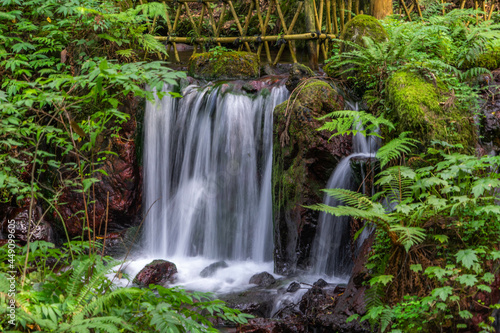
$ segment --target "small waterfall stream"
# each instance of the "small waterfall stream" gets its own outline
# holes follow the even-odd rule
[[[222,92],[220,87],[210,85],[202,88],[192,85],[183,90],[181,99],[175,99],[167,95],[161,100],[147,104],[145,117],[144,166],[144,210],[150,210],[145,222],[144,244],[146,254],[152,257],[169,258],[199,257],[213,260],[248,260],[258,263],[272,260],[273,243],[272,230],[272,201],[271,192],[273,113],[274,107],[287,99],[289,94],[283,84],[265,89],[254,96],[237,92]]]
[[[313,261],[313,267],[312,272],[315,274],[331,276],[344,277],[349,276],[352,266],[352,257],[350,239],[349,217],[338,217],[327,213],[321,212],[319,217],[317,230],[311,253]],[[358,134],[353,137],[353,153],[341,160],[331,175],[327,184],[326,188],[341,188],[355,190],[355,185],[351,164],[352,159],[368,159],[374,157],[377,149],[377,141],[374,136],[366,137],[361,134]],[[326,205],[333,206],[340,205],[339,201],[325,194],[323,201]],[[348,104],[352,110],[358,110],[358,104]]]

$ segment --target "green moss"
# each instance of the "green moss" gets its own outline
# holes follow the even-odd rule
[[[412,131],[414,137],[426,146],[433,140],[439,140],[446,141],[452,144],[461,144],[469,151],[473,150],[476,138],[475,130],[468,110],[463,110],[456,103],[456,98],[449,92],[441,81],[427,81],[420,73],[407,70],[396,72],[387,82],[387,91],[389,104],[392,111],[386,116],[396,124],[397,132]]]
[[[258,78],[260,74],[260,64],[258,55],[253,53],[245,52],[230,51],[226,52],[210,52],[194,54],[189,60],[188,69],[188,74],[196,78],[210,80],[226,80],[241,79]]]
[[[367,36],[375,41],[380,42],[387,40],[388,36],[386,31],[377,19],[372,16],[366,15],[357,15],[350,21],[346,24],[343,31],[341,35],[341,39],[345,41],[349,41],[355,43],[359,45],[364,45],[363,37]],[[348,46],[343,45],[340,50],[342,51],[350,50]]]

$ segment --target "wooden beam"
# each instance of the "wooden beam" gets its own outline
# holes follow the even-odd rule
[[[232,43],[238,39],[244,42],[257,42],[259,37],[255,36],[237,37],[233,37],[199,38],[155,36],[154,38],[160,41],[185,43],[203,43],[207,41],[217,42],[224,43]],[[262,41],[275,42],[281,39],[285,39],[287,41],[297,40],[332,39],[336,38],[336,35],[332,34],[328,34],[322,33],[319,35],[314,32],[312,33],[297,34],[289,35],[285,35],[261,36],[260,38]]]

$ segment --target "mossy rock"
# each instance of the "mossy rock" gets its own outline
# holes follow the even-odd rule
[[[369,37],[376,42],[382,42],[388,40],[388,34],[378,20],[372,16],[366,15],[357,15],[350,21],[346,24],[343,31],[341,35],[342,40],[351,42],[360,45],[365,45],[363,37]],[[350,50],[353,48],[343,43],[341,46],[341,52]]]
[[[319,213],[305,208],[303,206],[321,203],[323,195],[321,189],[325,188],[330,175],[340,159],[350,153],[351,147],[351,137],[339,136],[329,139],[332,133],[325,131],[317,131],[326,121],[317,119],[328,113],[345,108],[343,99],[329,83],[316,79],[311,79],[304,85],[295,90],[288,101],[277,106],[274,111],[273,138],[273,209],[276,235],[275,272],[286,275],[293,274],[297,265],[304,266],[308,258],[309,247],[314,237],[315,226]]]
[[[427,147],[433,140],[445,141],[451,144],[462,144],[466,152],[473,152],[477,140],[477,136],[472,116],[468,110],[460,107],[456,98],[439,79],[425,73],[425,69],[411,69],[398,71],[387,81],[388,102],[392,110],[386,117],[396,124],[396,133],[411,131],[414,138],[420,141],[423,147]]]
[[[294,64],[293,64],[289,71],[289,76],[285,84],[287,89],[291,92],[298,86],[301,80],[316,76],[313,70],[307,66],[302,64],[296,63]]]
[[[490,70],[494,70],[500,67],[500,47],[494,47],[481,54],[474,62],[470,62],[466,61],[462,64],[461,64],[460,68],[464,70],[469,69],[475,67],[481,67],[486,68]]]
[[[211,51],[213,52],[199,53],[195,54],[190,58],[188,66],[188,75],[192,76],[199,79],[212,80],[226,80],[247,79],[258,78],[260,74],[260,64],[258,55],[253,53],[246,52],[230,51],[219,52]]]

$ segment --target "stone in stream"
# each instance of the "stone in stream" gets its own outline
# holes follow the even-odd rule
[[[266,272],[262,272],[254,275],[251,277],[249,283],[252,284],[256,284],[259,286],[263,287],[267,287],[271,285],[276,282],[276,280],[270,273]]]
[[[194,54],[189,60],[188,69],[188,75],[192,76],[199,79],[212,80],[224,80],[245,79],[258,78],[260,75],[260,64],[258,55],[249,52],[229,51],[214,51]]]
[[[328,284],[325,280],[321,279],[318,280],[312,285],[319,288],[323,288],[327,286]]]
[[[300,289],[301,287],[300,283],[294,281],[287,287],[286,292],[293,293],[294,293]]]
[[[132,282],[140,286],[147,286],[150,284],[160,285],[164,286],[169,282],[171,283],[175,281],[176,275],[178,271],[176,266],[174,263],[164,260],[154,260],[149,264],[144,267],[136,276]]]
[[[228,264],[224,261],[219,261],[214,263],[213,263],[206,267],[200,272],[200,276],[204,278],[213,276],[214,274],[215,276],[216,271],[223,268],[227,268],[228,266]]]
[[[315,76],[313,70],[306,66],[298,63],[294,63],[296,64],[293,64],[289,71],[289,76],[285,84],[287,89],[291,92],[299,85],[301,81]]]

